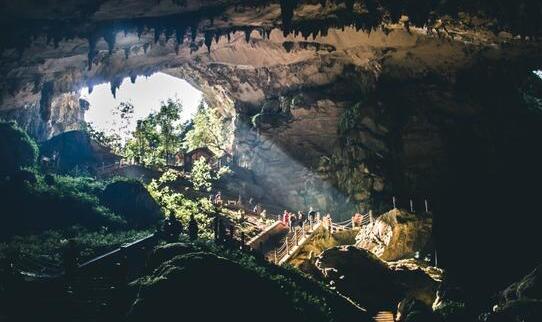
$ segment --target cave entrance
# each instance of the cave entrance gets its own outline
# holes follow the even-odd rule
[[[162,72],[158,72],[148,77],[142,76],[134,78],[124,78],[120,84],[104,83],[91,88],[85,87],[80,90],[80,97],[88,102],[88,108],[84,114],[85,121],[94,131],[103,133],[110,136],[117,136],[122,143],[126,142],[136,128],[137,122],[146,118],[152,113],[157,113],[164,102],[171,99],[179,102],[182,106],[180,117],[178,122],[183,123],[189,122],[194,116],[202,100],[202,92],[195,88],[186,81]]]

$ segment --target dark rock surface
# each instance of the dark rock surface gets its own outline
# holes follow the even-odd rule
[[[138,181],[116,181],[107,185],[100,198],[104,204],[106,206],[127,221],[129,225],[138,228],[144,228],[156,225],[163,216],[161,208],[153,198],[142,183]]]
[[[341,293],[358,303],[372,312],[383,311],[395,311],[399,302],[405,297],[414,298],[430,306],[435,299],[438,282],[418,267],[403,265],[389,265],[368,251],[351,246],[343,246],[329,249],[321,254],[317,259],[315,264],[322,274],[324,280],[334,287]]]

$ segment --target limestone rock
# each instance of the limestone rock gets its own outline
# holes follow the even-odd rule
[[[163,216],[160,207],[140,181],[119,181],[108,184],[102,194],[101,199],[107,207],[124,218],[134,228],[147,227],[157,223]]]
[[[422,251],[426,247],[430,240],[432,232],[432,218],[428,216],[409,213],[402,210],[394,209],[377,218],[374,222],[363,227],[358,234],[356,238],[356,246],[362,248],[366,249],[372,252],[382,259],[390,261],[411,257],[418,251]]]
[[[329,249],[317,257],[315,265],[320,271],[324,280],[341,293],[370,310],[395,310],[400,300],[406,297],[413,298],[424,303],[429,307],[434,300],[439,283],[418,266],[413,264],[409,265],[397,263],[390,265],[368,251],[351,246],[342,246]]]

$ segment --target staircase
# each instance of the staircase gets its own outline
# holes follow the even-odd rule
[[[380,311],[382,312],[378,312],[374,317],[374,320],[377,322],[394,322],[394,316],[393,312],[387,311]]]

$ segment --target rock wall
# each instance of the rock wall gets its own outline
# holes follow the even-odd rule
[[[387,261],[391,261],[413,257],[419,251],[421,255],[429,245],[432,233],[432,218],[427,215],[417,215],[395,209],[380,216],[373,222],[362,227],[356,238],[356,246],[370,251],[382,259]]]

